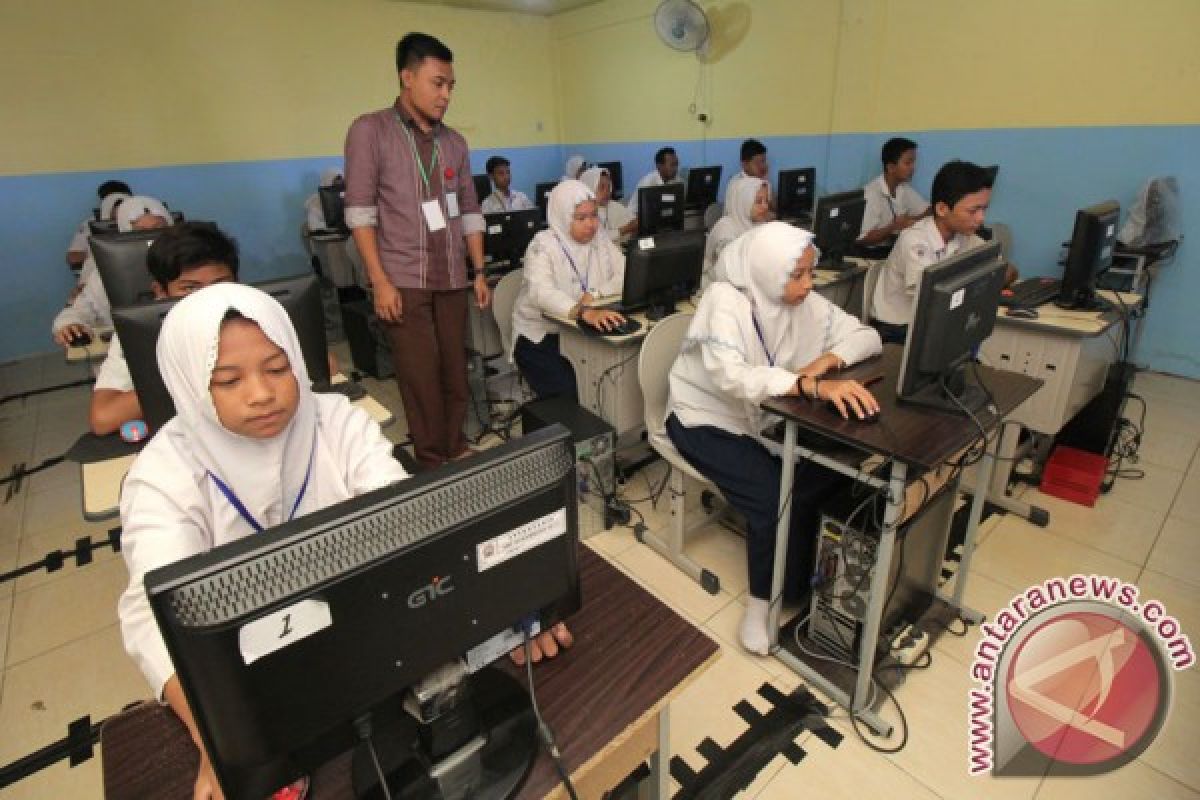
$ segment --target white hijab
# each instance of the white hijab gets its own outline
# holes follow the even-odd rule
[[[568,158],[565,165],[564,175],[562,180],[575,180],[579,178],[579,174],[586,162],[583,156],[577,154]]]
[[[595,195],[598,191],[598,187],[601,176],[609,175],[608,170],[597,166],[594,166],[582,172],[579,176],[578,180],[582,183]]]
[[[721,255],[724,277],[749,299],[766,345],[777,363],[788,363],[788,354],[798,348],[794,339],[800,334],[793,328],[794,308],[783,302],[783,292],[797,261],[812,244],[813,234],[783,222],[774,221],[755,227],[728,245]]]
[[[125,199],[117,210],[116,218],[118,230],[122,232],[128,232],[133,230],[133,223],[144,215],[149,214],[162,218],[168,225],[173,224],[171,214],[159,200],[148,196],[136,195]]]
[[[104,197],[100,204],[100,218],[103,220],[113,220],[113,209],[116,204],[130,197],[129,194],[122,192],[114,192]]]
[[[758,192],[762,187],[768,185],[761,178],[749,177],[735,182],[731,190],[725,206],[725,213],[721,221],[728,220],[732,235],[736,237],[749,230],[755,225],[752,215],[753,208]]]
[[[222,480],[263,528],[287,521],[308,476],[315,477],[328,455],[319,444],[316,403],[297,336],[285,311],[277,301],[258,289],[234,283],[220,283],[198,291],[181,300],[166,317],[156,348],[160,372],[178,413],[158,434],[174,440],[178,451],[191,454],[202,470]],[[259,325],[265,335],[285,352],[300,388],[297,410],[287,429],[272,439],[256,439],[233,433],[220,423],[209,388],[217,357],[221,324],[231,309]],[[298,516],[349,495],[338,492],[331,498],[310,482],[294,515]]]

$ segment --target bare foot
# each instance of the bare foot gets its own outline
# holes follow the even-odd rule
[[[560,650],[570,648],[574,642],[573,636],[564,623],[559,622],[548,631],[543,632],[530,640],[530,652],[533,663],[538,663],[544,658],[549,659],[557,656]],[[523,666],[525,662],[525,654],[523,645],[510,651],[510,658],[516,666]]]

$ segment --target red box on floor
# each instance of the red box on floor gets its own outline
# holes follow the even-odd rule
[[[1059,445],[1054,451],[1044,467],[1040,487],[1041,492],[1092,508],[1095,503],[1109,463],[1104,456],[1081,450]]]

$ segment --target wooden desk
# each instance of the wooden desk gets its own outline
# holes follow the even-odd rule
[[[822,404],[799,398],[772,398],[762,408],[785,419],[778,526],[769,623],[774,655],[881,735],[888,735],[892,727],[867,705],[890,570],[872,569],[869,602],[864,617],[854,693],[848,693],[801,660],[778,646],[778,634],[790,522],[790,494],[797,455],[847,475],[874,489],[888,488],[888,498],[874,563],[891,565],[897,529],[901,523],[909,468],[918,474],[935,468],[971,444],[980,435],[974,422],[967,417],[900,403],[895,395],[903,348],[888,344],[881,356],[840,372],[839,377],[863,379],[883,372],[884,377],[875,392],[881,408],[879,421],[866,424],[843,419]],[[979,376],[992,394],[996,411],[978,411],[976,418],[986,431],[995,428],[1003,418],[1034,394],[1041,382],[1037,379],[983,367]],[[856,465],[850,465],[796,444],[800,428],[832,438],[866,453],[891,456],[894,460],[887,480],[864,474]],[[962,603],[984,500],[983,492],[974,493],[953,597],[941,598],[967,616],[981,622],[982,616],[963,607]],[[987,485],[994,461],[993,448],[987,449],[979,467],[980,485]]]
[[[599,798],[652,755],[662,798],[667,796],[667,714],[670,701],[718,657],[717,644],[586,547],[580,546],[580,567],[584,607],[568,621],[576,638],[575,646],[553,661],[537,665],[534,670],[538,702],[544,718],[554,731],[566,766],[581,798]],[[103,726],[101,749],[105,797],[110,799],[191,800],[198,755],[182,725],[168,708],[150,701],[110,718]],[[317,800],[351,799],[350,752],[329,762],[314,774],[311,797]],[[517,798],[566,797],[546,754],[540,752]],[[519,678],[524,674],[506,663],[503,667]]]

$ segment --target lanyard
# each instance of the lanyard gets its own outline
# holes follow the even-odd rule
[[[253,529],[257,533],[263,532],[264,528],[251,514],[229,486],[209,470],[207,473],[227,500]],[[305,494],[311,473],[315,450],[315,435],[314,442],[305,476],[299,492],[294,503],[290,513],[285,521],[292,521]]]
[[[770,367],[775,367],[775,362],[774,357],[766,343],[765,338],[756,314],[752,312],[752,320],[762,347],[767,356]]]
[[[427,169],[420,156],[415,143],[415,136],[397,112],[397,118],[407,137],[414,160],[417,165],[424,184],[426,196],[431,196],[430,175],[435,174],[440,152],[439,141],[435,134],[433,138],[433,150],[431,162]]]
[[[573,259],[562,241],[556,233],[555,238],[571,266],[571,267],[582,287],[585,294],[589,291],[588,281],[588,277],[590,273],[590,265],[587,272],[581,275]]]

